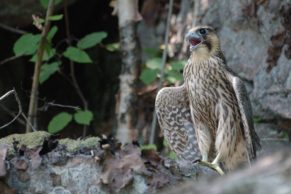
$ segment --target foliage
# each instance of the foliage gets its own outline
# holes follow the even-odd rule
[[[74,115],[74,120],[79,124],[85,125],[89,125],[93,118],[93,115],[91,111],[85,110],[87,111],[77,111]]]
[[[28,33],[21,36],[14,44],[13,49],[15,56],[30,55],[36,53],[37,47],[40,40],[40,34],[35,35],[35,34]]]
[[[78,41],[77,46],[78,48],[83,49],[87,49],[93,47],[98,44],[105,38],[107,37],[107,33],[105,32],[94,32],[96,33],[92,33],[85,36],[85,37]]]
[[[44,52],[42,60],[43,63],[40,70],[39,83],[42,84],[49,80],[49,78],[55,74],[60,71],[62,65],[65,58],[66,59],[78,63],[93,63],[89,55],[86,50],[90,48],[94,47],[99,44],[107,37],[107,33],[102,31],[100,32],[94,32],[86,35],[81,39],[71,43],[67,45],[64,50],[59,50],[59,46],[54,48],[53,39],[56,34],[58,30],[57,26],[53,25],[47,35],[46,39]],[[80,110],[72,114],[66,112],[62,112],[54,116],[50,122],[48,126],[48,131],[51,133],[57,133],[69,124],[73,120],[77,123],[83,125],[89,125],[93,118],[92,112],[88,110]],[[41,37],[41,31],[37,34],[27,33],[19,37],[17,41],[14,43],[13,50],[15,56],[31,56],[29,62],[36,62],[37,56],[37,49],[38,49]],[[34,25],[40,30],[46,19],[36,16],[32,18],[34,19]],[[48,18],[52,23],[59,21],[63,19],[63,14],[56,14],[58,15],[53,15]],[[48,6],[49,0],[40,0],[41,4],[46,10]],[[105,47],[109,50],[113,51],[119,48],[117,44]],[[63,0],[55,0],[53,4],[58,5]],[[69,41],[61,41],[66,43]]]
[[[52,120],[50,122],[48,126],[48,131],[51,133],[56,133],[60,131],[71,122],[72,118],[73,118],[72,115],[66,112],[62,112],[54,116]]]
[[[145,145],[141,145],[140,148],[142,150],[157,150],[157,148],[155,144],[143,144]]]
[[[92,61],[89,56],[86,52],[80,49],[75,47],[69,46],[63,54],[64,56],[70,60],[71,60],[78,63],[92,63]]]
[[[57,133],[63,129],[74,119],[75,122],[82,125],[90,125],[90,124],[93,119],[93,114],[91,111],[87,110],[79,110],[72,114],[71,114],[67,112],[62,112],[54,116],[51,120],[48,126],[48,132],[53,133]]]
[[[158,51],[154,49],[147,49],[146,51],[150,57],[149,56],[149,60],[147,60],[143,69],[140,76],[140,80],[141,80],[147,85],[148,85],[152,83],[161,77],[161,67],[162,61]],[[170,60],[166,66],[164,70],[164,72],[165,80],[170,84],[172,84],[183,80],[182,71],[186,62],[187,61],[179,60]]]
[[[170,159],[175,160],[177,159],[176,153],[170,149],[170,147],[166,139],[163,140],[163,145],[165,149],[166,150],[167,150],[166,154]]]

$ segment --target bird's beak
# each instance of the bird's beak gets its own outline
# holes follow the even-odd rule
[[[186,35],[186,40],[189,42],[190,46],[190,51],[192,52],[203,40],[203,39],[200,35],[195,32],[188,32]]]

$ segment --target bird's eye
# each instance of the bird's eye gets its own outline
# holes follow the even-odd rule
[[[201,35],[205,35],[207,33],[206,29],[202,29],[204,28],[200,29],[199,28],[199,32]]]

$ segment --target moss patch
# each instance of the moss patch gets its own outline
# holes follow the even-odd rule
[[[26,145],[28,149],[29,148],[33,148],[42,144],[45,138],[51,135],[50,133],[43,131],[39,131],[30,133],[22,134],[13,134],[6,137],[0,139],[0,144],[5,144],[9,145],[8,154],[10,155],[14,154],[13,143],[14,139],[19,142],[19,145]],[[75,152],[82,148],[96,148],[96,146],[99,146],[99,138],[97,137],[90,137],[83,140],[79,139],[75,140],[67,138],[58,140],[60,145],[65,145],[67,149],[68,152]]]

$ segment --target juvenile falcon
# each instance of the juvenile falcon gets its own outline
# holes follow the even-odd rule
[[[180,158],[195,158],[200,155],[195,150],[195,144],[197,141],[203,163],[215,169],[221,174],[223,174],[220,163],[226,171],[231,170],[242,164],[247,163],[256,157],[256,151],[260,146],[259,139],[254,129],[252,118],[252,111],[250,102],[243,82],[227,67],[225,59],[220,47],[220,41],[213,28],[206,26],[200,26],[191,29],[186,35],[186,39],[189,44],[191,55],[184,69],[183,75],[185,83],[179,87],[171,87],[160,90],[156,99],[156,110],[160,126],[164,130],[164,134],[170,145]],[[184,115],[191,115],[190,117]]]

